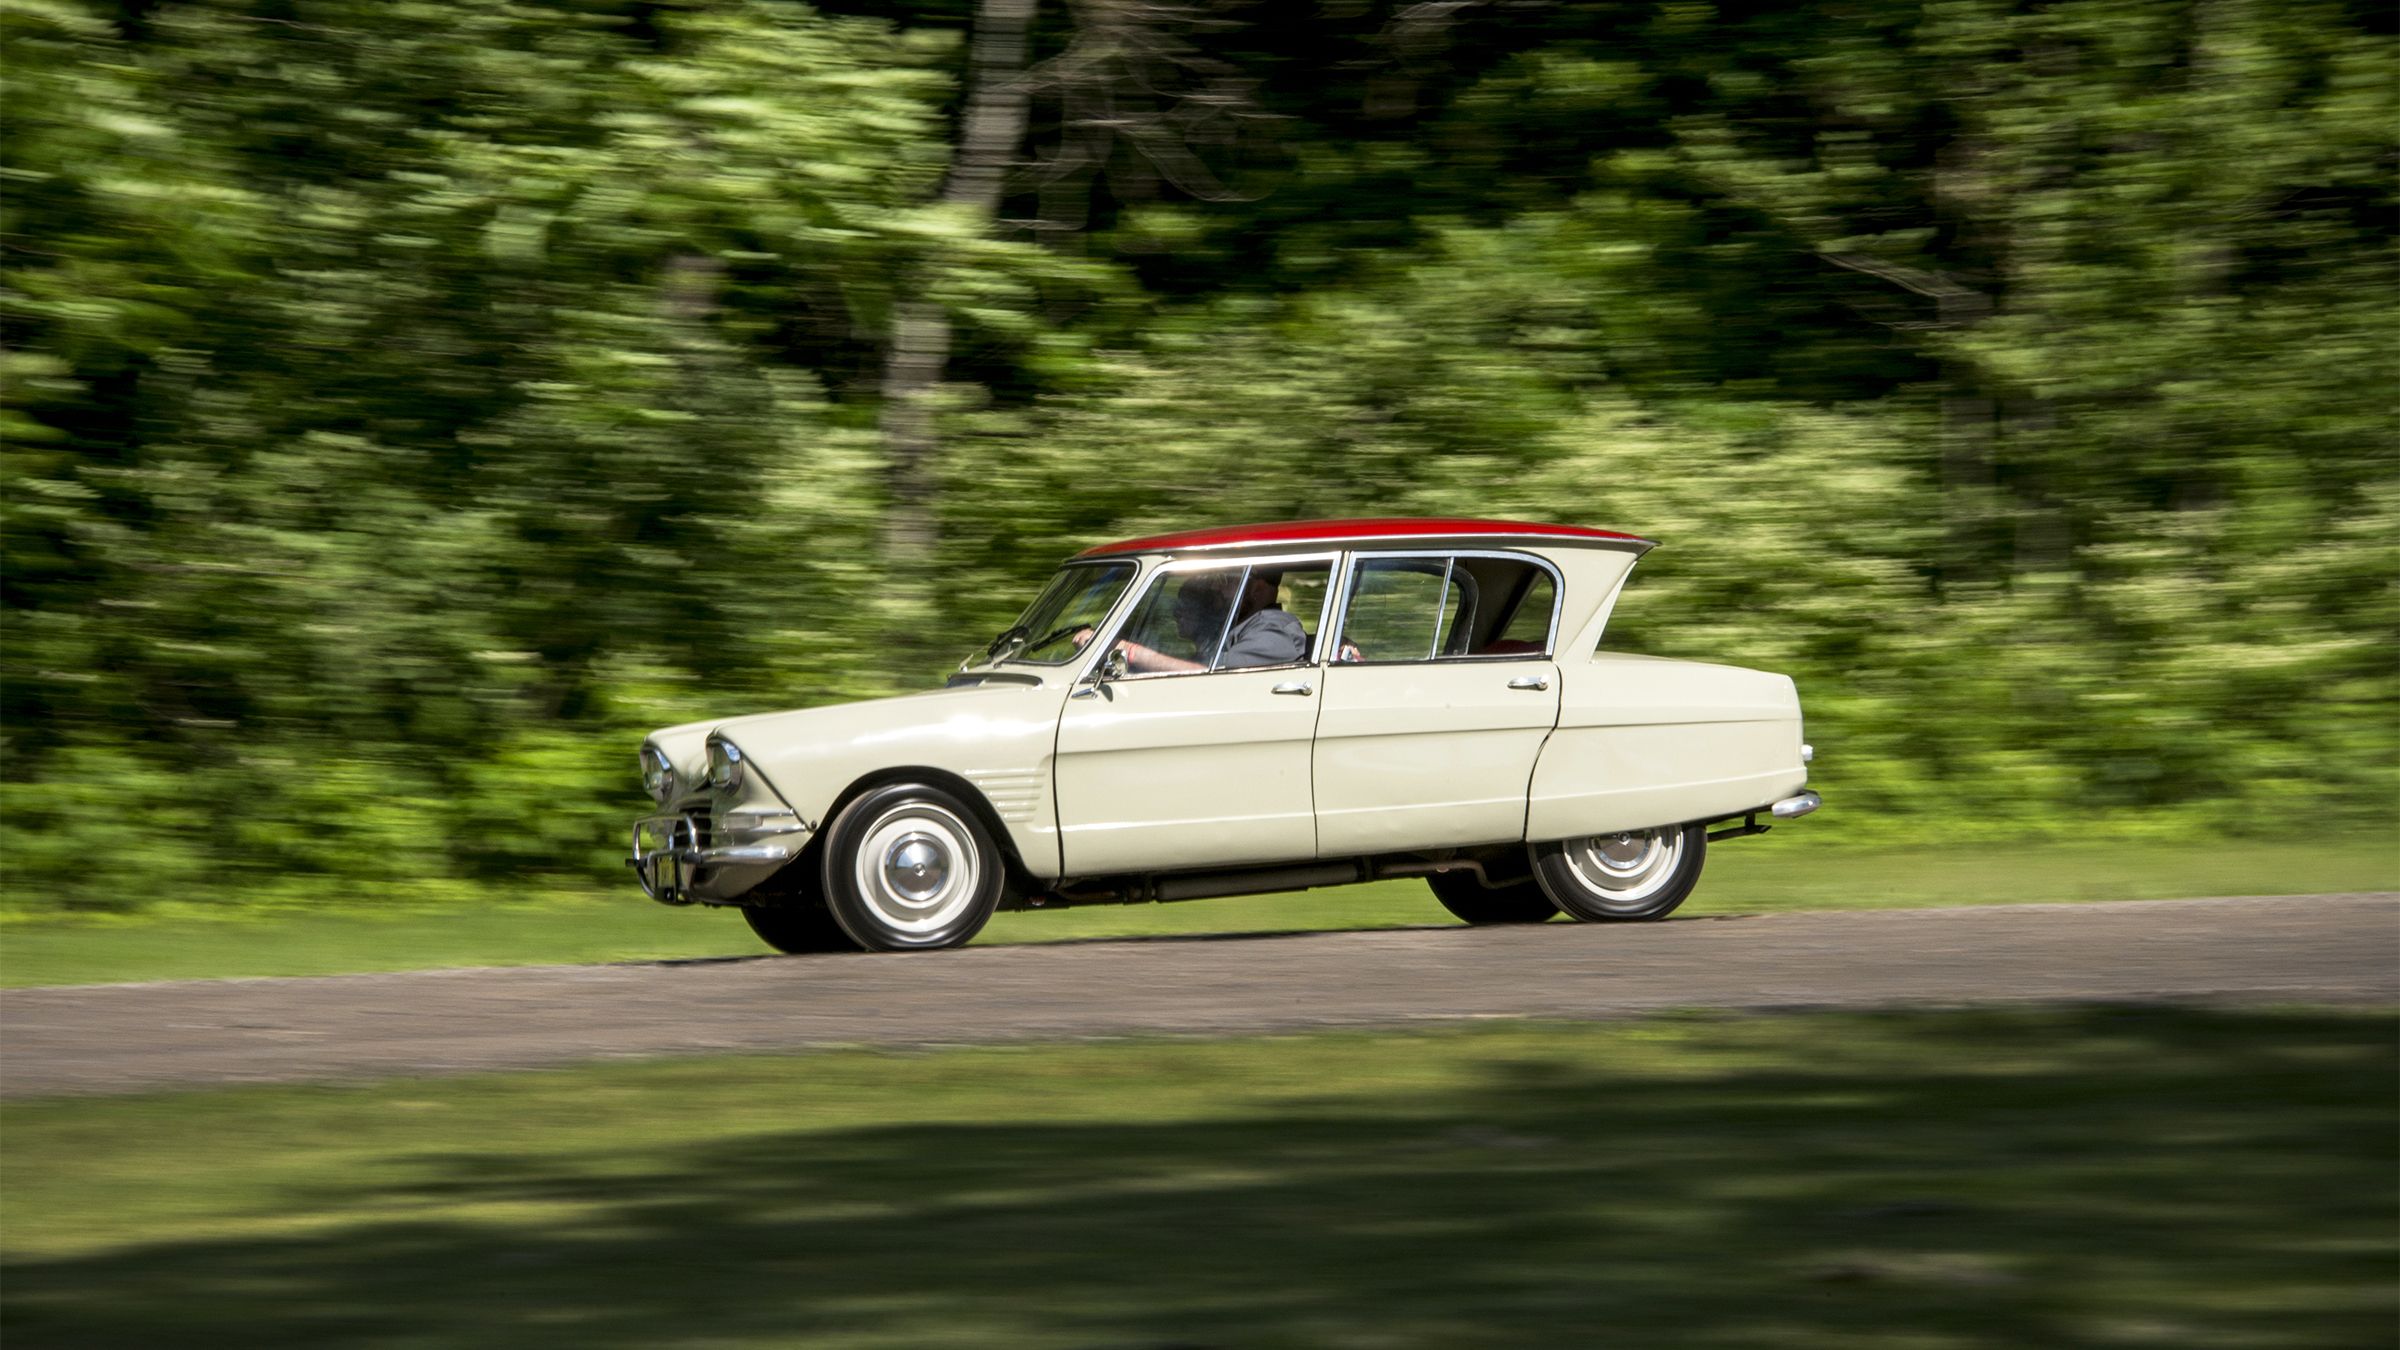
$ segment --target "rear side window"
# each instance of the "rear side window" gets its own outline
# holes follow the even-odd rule
[[[1512,563],[1501,565],[1513,569],[1513,574],[1503,577],[1495,575],[1494,579],[1507,587],[1506,612],[1498,617],[1499,630],[1476,648],[1482,654],[1521,654],[1546,653],[1551,647],[1551,632],[1556,604],[1556,585],[1548,571],[1530,564]]]
[[[1369,663],[1545,656],[1551,647],[1557,588],[1550,570],[1531,559],[1501,556],[1367,556],[1354,561],[1345,621],[1334,660]]]
[[[1367,557],[1354,564],[1351,594],[1337,660],[1356,662],[1423,661],[1454,653],[1461,619],[1474,611],[1470,577],[1456,571],[1448,557]]]

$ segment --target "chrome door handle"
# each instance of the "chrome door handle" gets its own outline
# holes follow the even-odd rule
[[[1312,686],[1304,682],[1288,682],[1274,685],[1271,692],[1278,695],[1309,696],[1313,691]]]
[[[1509,680],[1507,687],[1512,690],[1543,691],[1549,687],[1548,678],[1541,676],[1524,676]]]

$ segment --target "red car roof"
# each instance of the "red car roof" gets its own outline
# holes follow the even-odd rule
[[[1638,535],[1586,527],[1499,520],[1456,518],[1363,518],[1269,523],[1194,530],[1130,539],[1090,548],[1077,555],[1081,558],[1147,552],[1175,552],[1269,544],[1346,544],[1369,541],[1508,537],[1521,540],[1574,543],[1619,543],[1652,546],[1656,542]]]

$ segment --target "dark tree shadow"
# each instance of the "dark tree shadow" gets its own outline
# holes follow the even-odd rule
[[[1439,1346],[2118,1346],[2144,1343],[2351,1347],[2393,1343],[2395,1286],[2392,1038],[2361,1018],[2086,1008],[2082,1011],[1877,1018],[1885,1055],[1851,1056],[1839,1033],[1867,1019],[1822,1019],[1828,1038],[1807,1064],[1630,1076],[1578,1057],[1494,1061],[1471,1090],[1432,1097],[1295,1094],[1271,1114],[1172,1124],[953,1124],[751,1134],[710,1151],[425,1154],[321,1192],[280,1197],[296,1221],[288,1237],[186,1240],[10,1266],[5,1288],[10,1346],[652,1346],[675,1344],[1021,1344],[1068,1347]],[[1887,1052],[1893,1033],[1923,1037],[1922,1072],[1894,1073]],[[2106,1056],[2060,1054],[2101,1041]]]

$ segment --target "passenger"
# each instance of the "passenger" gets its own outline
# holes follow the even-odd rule
[[[1218,668],[1224,669],[1284,665],[1305,660],[1310,641],[1300,621],[1278,605],[1279,577],[1251,572]]]

